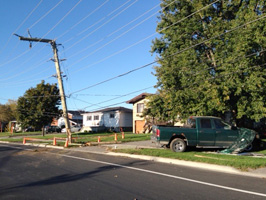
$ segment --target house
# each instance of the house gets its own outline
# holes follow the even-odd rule
[[[142,113],[145,107],[148,100],[146,97],[152,95],[148,93],[143,93],[139,95],[131,99],[132,100],[127,101],[127,103],[132,104],[133,104],[133,133],[144,133],[146,132],[145,127],[146,121],[144,117],[143,118]]]
[[[122,107],[111,107],[113,108],[108,108],[99,110],[92,112],[83,113],[83,125],[82,132],[87,131],[96,132],[109,130],[116,131],[116,132],[120,131],[120,128],[123,128],[123,131],[132,131],[132,109],[130,109]]]
[[[82,125],[83,121],[83,118],[82,113],[84,113],[84,111],[76,111],[68,110],[68,119],[69,117],[70,126],[78,125]],[[64,128],[65,126],[65,120],[63,116],[58,119],[53,119],[53,123],[52,121],[51,126],[59,126],[60,128]]]

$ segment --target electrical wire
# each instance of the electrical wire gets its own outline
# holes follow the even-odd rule
[[[97,103],[96,105],[102,104],[107,102],[115,100],[121,98],[132,95],[133,94],[138,93],[142,91],[145,91],[149,89],[154,88],[154,86],[149,86],[151,87],[146,87],[146,88],[135,91],[122,95],[121,95],[118,97],[110,99]],[[93,106],[94,105],[96,104],[92,104],[91,106],[84,107],[83,110],[87,109],[88,108]]]
[[[46,34],[41,37],[42,39],[46,36],[60,24],[73,10],[83,1],[81,0],[80,0],[65,14],[50,30],[46,33]],[[37,44],[36,42],[35,46]]]
[[[136,21],[148,13],[152,10],[159,6],[161,4],[159,4],[155,6],[142,14],[136,18],[125,25],[119,28],[103,38],[99,40],[91,45],[90,45],[84,49],[81,50],[73,54],[68,58],[70,58],[79,54],[94,46],[100,42],[116,33],[122,29]],[[127,33],[128,32],[133,29],[133,28],[129,30],[123,34],[123,35]],[[144,20],[140,23],[137,25],[139,25],[145,21],[147,20],[148,19]],[[150,16],[149,18],[153,16],[159,12],[156,12],[156,13]],[[79,60],[75,63],[77,63],[81,60]],[[82,61],[85,57],[81,59]],[[173,3],[172,1],[171,5]],[[121,34],[120,38],[122,36]],[[69,47],[68,51],[70,49]],[[71,67],[73,65],[72,63]]]
[[[43,19],[53,10],[61,3],[64,1],[62,0],[59,2],[52,8],[41,17],[33,24],[26,30],[29,30],[35,26],[37,24]],[[12,53],[13,53],[16,48],[17,50],[18,44],[21,42],[18,41],[16,45],[11,51],[9,54],[10,55],[6,57],[9,58]],[[12,33],[11,37],[13,35]],[[15,30],[14,33],[16,32]]]
[[[131,1],[132,0],[129,0],[114,10],[112,11],[103,18],[104,19],[108,17],[117,11],[125,5]],[[87,30],[91,28],[92,27],[88,27],[76,35],[80,35],[87,31]],[[129,7],[131,6],[130,4]],[[98,23],[97,21],[96,23]]]
[[[108,45],[112,43],[126,34],[140,25],[152,17],[156,14],[157,14],[157,12],[151,15],[147,18],[143,20],[137,24],[132,27],[128,30],[124,32],[110,41],[98,48],[94,50],[94,51],[80,59],[68,67],[68,68],[74,65],[90,56],[102,49]],[[80,53],[88,49],[88,47],[83,50],[78,52]],[[117,30],[110,34],[111,35],[118,31]],[[102,40],[103,39],[99,40],[102,41]],[[109,37],[108,35],[107,37]],[[90,45],[89,47],[91,47]]]
[[[176,52],[172,54],[167,56],[164,58],[159,58],[156,60],[152,62],[142,66],[129,71],[119,75],[106,80],[100,82],[89,86],[79,90],[75,91],[69,94],[71,95],[93,87],[97,86],[115,79],[120,78],[120,77],[125,76],[131,73],[147,67],[158,62],[163,60],[166,58],[171,57],[198,46],[204,43],[219,37],[225,34],[231,33],[231,32],[236,30],[242,27],[244,27],[250,24],[265,18],[266,16],[266,15],[263,16],[258,18],[241,25],[226,31],[226,32],[220,34],[212,37],[194,45],[192,45],[182,50]]]
[[[70,31],[71,30],[75,28],[75,27],[81,23],[86,19],[89,17],[101,8],[107,3],[111,0],[106,0],[105,2],[95,9],[93,11],[83,18],[78,22],[75,24],[69,29],[62,34],[56,38],[56,40],[60,38]]]
[[[62,0],[60,0],[57,4],[48,11],[41,17],[33,24],[27,29],[31,29],[32,28],[42,20],[51,12],[64,1]]]
[[[247,67],[249,68],[243,67],[242,71],[241,69],[240,69],[236,71],[232,72],[226,73],[222,75],[217,76],[216,78],[219,78],[229,76],[233,74],[240,73],[242,73],[248,69],[254,69],[260,67],[266,66],[266,63],[264,63],[264,64],[252,66],[253,67]],[[191,89],[191,85],[192,86],[196,85],[197,87],[197,83],[198,84],[202,82],[201,79],[199,82],[195,82],[185,87],[185,86],[178,88],[180,89],[184,89],[188,88]],[[122,101],[122,102],[112,104],[102,107],[101,108],[101,109],[106,108],[113,106],[122,104],[126,103],[126,101]],[[212,76],[212,78],[205,79],[209,81],[213,81],[215,80]],[[91,106],[86,106],[88,107],[84,107],[83,110],[87,109],[85,108],[93,107]],[[93,109],[95,110],[91,110],[88,112],[93,112],[98,110]],[[105,103],[114,100],[112,99],[110,100],[108,101],[108,100],[103,103]],[[98,103],[99,104],[102,102]]]
[[[82,0],[81,0],[73,6],[58,22],[43,36],[41,37],[43,38],[47,35],[62,22],[76,7],[80,4]],[[29,69],[19,73],[10,77],[3,79],[1,80],[8,80],[18,76],[25,73],[25,72],[30,71],[30,70],[36,68],[34,67],[33,67]],[[16,59],[27,53],[30,50],[26,51],[13,59],[6,63],[2,64],[3,65],[7,64]],[[34,46],[32,47],[34,47],[40,42],[36,42]],[[43,46],[42,50],[44,48]],[[40,50],[37,52],[38,53]]]
[[[69,12],[65,14],[64,17],[59,20],[57,24],[54,25],[52,29],[51,29],[43,36],[41,37],[43,38],[48,34],[57,26],[69,15],[82,0],[80,0],[77,4],[68,11]],[[30,51],[31,50],[28,50],[18,56],[7,62],[2,64],[0,64],[0,66],[8,64],[11,62],[12,62],[22,56]],[[10,76],[12,77],[7,77],[4,79],[1,80],[8,80],[18,76],[30,70],[28,70],[23,72],[22,72],[15,75]],[[99,7],[95,10],[97,10],[101,7],[106,3],[109,1],[109,0],[107,1]],[[40,49],[35,54],[39,53],[45,46]],[[32,27],[37,24],[35,23],[30,27]],[[57,4],[57,5],[53,7],[53,9],[57,6],[60,4]],[[35,69],[37,66],[36,67],[32,67],[31,69]],[[36,46],[38,42],[33,46],[34,47]],[[44,15],[46,16],[49,12]],[[110,14],[114,12],[112,10],[112,12]],[[26,60],[24,63],[27,62]],[[88,14],[87,18],[89,16]],[[43,15],[42,19],[44,17]],[[81,22],[80,20],[79,24]],[[74,27],[73,25],[72,29]],[[27,59],[30,60],[30,59],[31,58]],[[50,12],[52,11],[51,9]],[[38,22],[40,21],[39,19]],[[60,1],[59,3],[61,3]],[[35,56],[34,54],[33,56]],[[19,67],[18,65],[17,67]]]
[[[6,48],[12,37],[14,33],[18,31],[21,27],[29,18],[32,14],[40,5],[43,1],[44,0],[40,0],[40,1],[33,9],[22,22],[15,30],[13,33],[12,32],[8,40],[4,46],[0,53]]]
[[[135,4],[138,0],[135,0],[135,1],[121,11],[112,17],[100,26],[95,29],[88,34],[83,37],[79,40],[73,44],[73,45],[66,49],[66,52],[69,48],[70,49],[85,39],[94,33],[107,24],[118,16],[124,12],[129,8]]]
[[[197,13],[219,1],[221,0],[218,0],[200,9],[185,17],[180,20],[179,21],[172,24],[159,31],[152,34],[133,44],[106,57],[89,65],[76,70],[76,71],[73,72],[78,72],[86,68],[93,66],[102,62],[112,57],[125,51],[130,48],[135,46],[150,38],[163,31],[181,22]],[[84,57],[79,60],[73,64],[71,66],[90,56],[91,55],[97,51],[95,49],[95,51]],[[130,30],[125,32],[112,41],[112,42],[120,37],[126,33],[130,31]],[[164,7],[162,10],[166,8],[170,5],[176,1],[174,1]],[[106,46],[106,45],[101,46],[103,47],[98,48],[99,50]],[[95,43],[95,44],[99,42],[99,41]],[[111,43],[110,41],[108,44]],[[136,24],[135,28],[137,26]],[[85,48],[88,49],[88,48],[89,47]],[[144,21],[146,21],[145,19]],[[82,52],[81,50],[80,52]]]

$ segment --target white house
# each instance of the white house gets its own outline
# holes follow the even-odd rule
[[[82,123],[83,118],[82,113],[84,113],[84,111],[73,111],[69,110],[68,112],[68,116],[70,124],[70,126],[78,125],[82,125],[83,121]],[[57,121],[56,118],[52,123],[51,125],[57,126],[61,127],[59,128],[65,127],[65,119],[64,117],[60,117]]]
[[[113,108],[108,108],[92,112],[83,113],[83,127],[81,131],[89,131],[96,132],[108,130],[120,131],[120,128],[123,128],[124,131],[132,131],[132,109],[130,109],[122,107],[111,107]]]

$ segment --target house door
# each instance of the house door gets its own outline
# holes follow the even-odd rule
[[[144,130],[145,120],[136,120],[135,123],[135,133],[139,134],[137,133],[143,133]]]

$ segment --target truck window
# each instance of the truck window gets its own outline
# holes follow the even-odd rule
[[[209,129],[213,128],[211,126],[211,120],[209,119],[201,119],[200,124],[201,124],[201,128]]]
[[[189,118],[187,121],[187,126],[191,128],[196,128],[196,120],[192,118]]]
[[[218,129],[229,129],[230,126],[224,122],[218,119],[214,119],[215,128]]]

